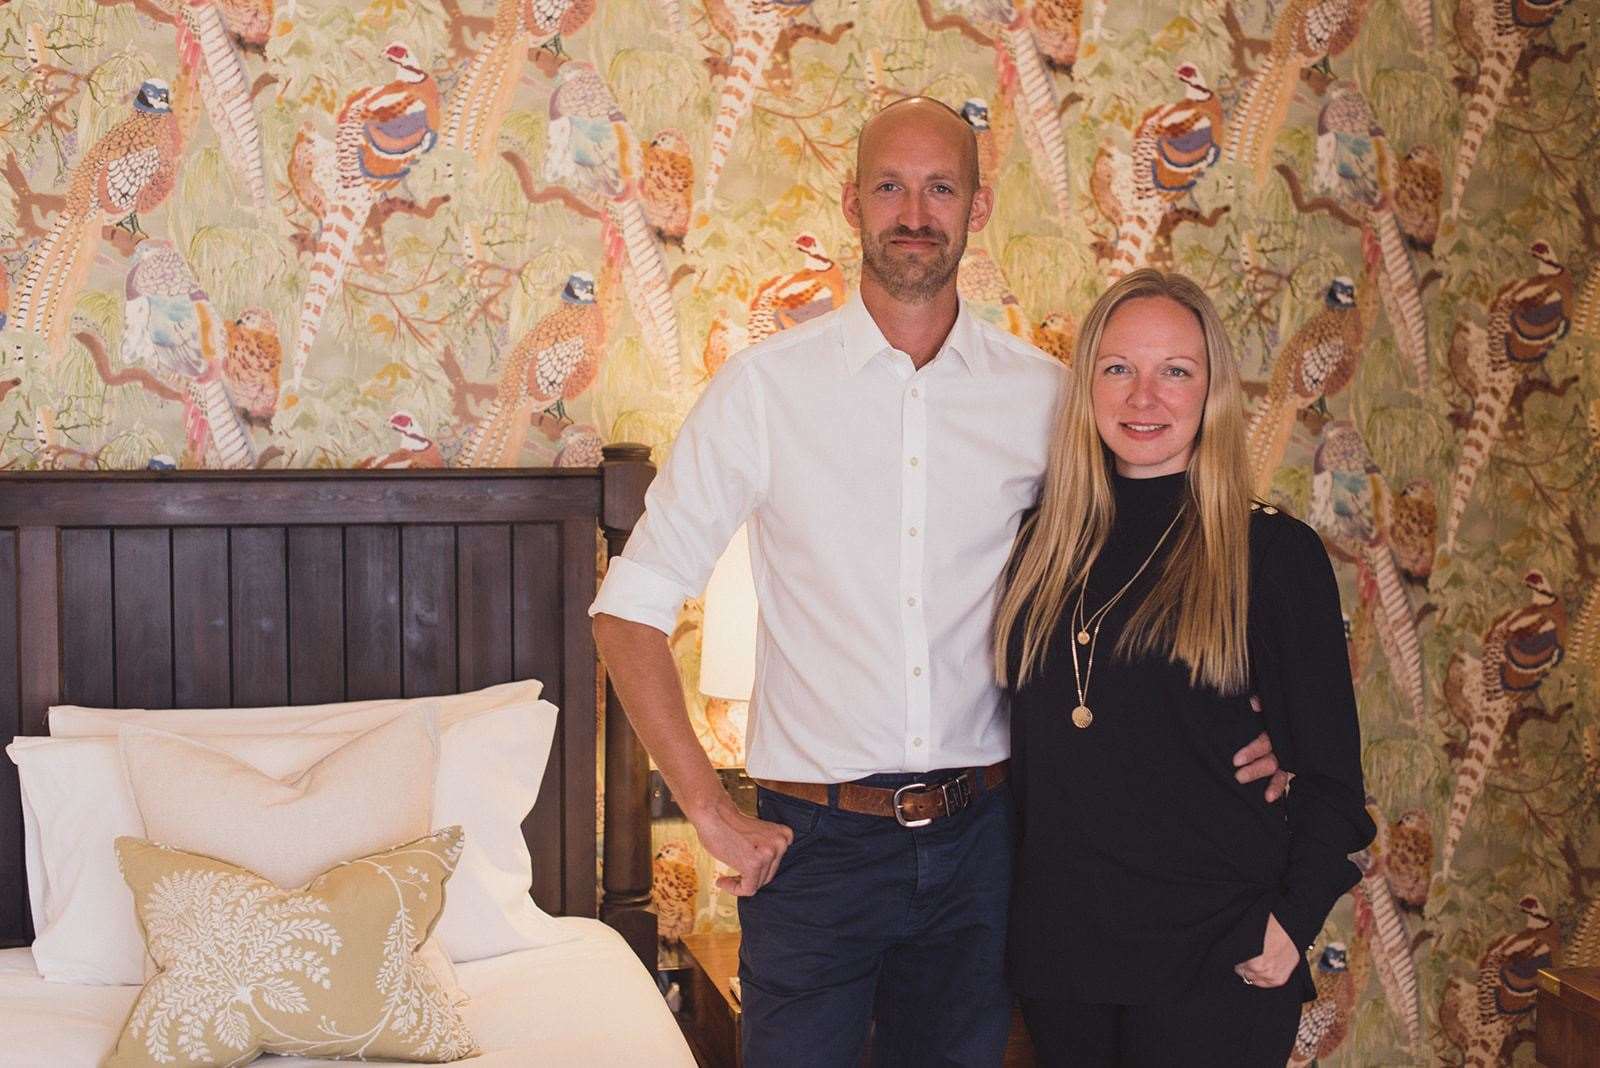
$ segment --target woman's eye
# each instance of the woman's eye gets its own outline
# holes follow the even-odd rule
[[[1127,371],[1126,366],[1121,364],[1110,364],[1104,370],[1105,375],[1121,374]]]
[[[1190,372],[1185,368],[1173,366],[1167,369],[1169,374],[1175,377],[1190,377]]]

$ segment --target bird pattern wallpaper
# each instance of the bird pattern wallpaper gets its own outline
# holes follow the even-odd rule
[[[1370,806],[1381,832],[1312,952],[1319,998],[1305,1008],[1292,1064],[1531,1064],[1534,975],[1544,964],[1600,964],[1600,367],[1600,13],[1591,0],[603,0],[0,0],[0,468],[592,466],[604,441],[644,441],[663,456],[691,403],[734,351],[841,305],[858,278],[859,245],[836,206],[859,125],[877,107],[916,92],[944,99],[972,125],[999,208],[963,261],[960,291],[979,315],[1068,361],[1078,318],[1108,281],[1146,263],[1185,270],[1213,293],[1235,337],[1250,391],[1249,458],[1258,495],[1313,523],[1336,560],[1362,714]],[[668,938],[737,921],[688,825],[657,826],[658,904]],[[701,606],[690,601],[672,638],[697,728],[718,765],[739,764],[743,709],[695,694]]]

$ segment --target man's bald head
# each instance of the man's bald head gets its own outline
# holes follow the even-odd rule
[[[930,97],[912,96],[893,102],[871,116],[861,130],[857,140],[855,168],[857,182],[864,180],[868,170],[888,143],[893,143],[895,132],[908,131],[946,139],[960,159],[960,173],[968,194],[977,189],[980,179],[977,145],[974,131],[960,114],[942,102]]]

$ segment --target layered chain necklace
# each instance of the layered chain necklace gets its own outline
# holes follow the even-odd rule
[[[1086,617],[1084,600],[1087,586],[1087,573],[1076,602],[1072,620],[1076,640],[1070,644],[1078,702],[1071,714],[1072,723],[1079,729],[1087,729],[1095,718],[1086,700],[1100,629],[1107,614],[1142,575],[1158,553],[1184,511],[1182,505],[1143,562],[1128,581],[1098,610]],[[1078,646],[1087,646],[1087,665],[1080,670]]]

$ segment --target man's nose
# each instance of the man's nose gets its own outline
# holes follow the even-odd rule
[[[925,199],[921,193],[913,192],[908,194],[902,203],[899,220],[902,225],[913,230],[919,229],[929,221],[930,217]]]

